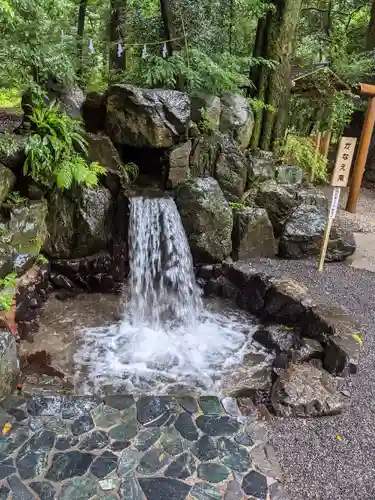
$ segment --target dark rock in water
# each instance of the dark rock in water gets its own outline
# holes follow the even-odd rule
[[[161,436],[161,432],[159,428],[153,428],[149,429],[146,429],[138,433],[134,442],[134,447],[140,451],[145,451],[149,449],[157,440]]]
[[[234,222],[232,238],[233,244],[233,258],[236,260],[244,260],[255,257],[274,257],[276,253],[276,242],[274,237],[273,228],[266,210],[261,208],[242,208],[234,210]]]
[[[70,279],[63,275],[52,272],[50,275],[50,279],[54,286],[58,289],[64,289],[69,291],[73,291],[76,290],[76,286],[74,284]]]
[[[92,498],[97,492],[97,480],[92,477],[89,476],[85,477],[76,477],[64,483],[61,489],[61,492],[59,497],[61,500],[86,499]]]
[[[239,424],[237,420],[231,417],[225,416],[201,415],[196,419],[196,423],[198,427],[203,433],[213,437],[220,436],[229,436],[235,434],[239,429]]]
[[[210,414],[219,415],[223,413],[223,408],[221,405],[220,401],[217,397],[213,396],[201,396],[199,399],[199,404],[203,411],[203,413],[208,415]]]
[[[223,465],[219,463],[209,462],[201,463],[198,467],[198,477],[210,483],[219,483],[226,480],[228,478],[230,471]]]
[[[64,451],[77,445],[79,441],[78,438],[72,436],[69,436],[65,437],[60,437],[56,440],[55,447],[58,450]],[[100,446],[97,447],[100,448]]]
[[[76,451],[72,451],[64,453],[58,453],[53,456],[51,465],[46,475],[46,479],[57,482],[62,481],[71,477],[84,475],[87,471],[95,457],[91,454],[87,453],[83,453]]]
[[[260,184],[255,201],[258,206],[266,209],[274,229],[275,236],[278,237],[282,234],[284,227],[290,212],[295,206],[296,202],[294,196],[288,192],[285,188],[274,181],[270,180]]]
[[[310,363],[299,364],[291,365],[279,379],[275,383],[272,389],[272,404],[276,413],[281,416],[308,417],[314,417],[339,414],[344,408],[344,404],[337,392],[336,381],[329,373],[324,370],[317,367]]]
[[[124,410],[129,408],[135,404],[135,401],[133,396],[129,395],[107,395],[109,396],[105,396],[104,401],[106,405],[119,410]]]
[[[102,455],[96,458],[93,463],[90,470],[93,475],[99,478],[103,478],[112,472],[117,469],[118,456],[109,451],[105,451]]]
[[[181,454],[185,449],[185,442],[181,435],[173,426],[169,428],[165,428],[161,437],[160,443],[168,454],[175,456]]]
[[[87,94],[87,95],[82,107],[81,111],[85,125],[86,130],[91,133],[95,134],[105,129],[106,107],[106,96],[97,92],[91,92]]]
[[[12,171],[0,163],[0,208],[2,204],[6,199],[9,193],[13,187],[15,183],[16,179]]]
[[[80,187],[71,198],[64,194],[56,193],[50,198],[47,224],[49,236],[44,247],[45,251],[51,258],[64,259],[88,256],[106,249],[112,238],[113,232],[113,205],[111,193],[104,187],[91,188]]]
[[[253,339],[271,351],[275,350],[276,352],[289,351],[293,348],[296,342],[297,334],[286,327],[278,325],[269,325],[267,326],[262,326],[253,334]]]
[[[249,145],[253,131],[254,125],[254,117],[252,109],[247,100],[244,96],[227,92],[220,97],[221,106],[220,123],[220,131],[226,134],[230,134],[244,151]]]
[[[90,415],[83,415],[75,420],[72,425],[71,428],[73,434],[75,435],[79,435],[89,431],[90,430],[94,427],[94,424],[92,419]]]
[[[258,498],[264,500],[266,500],[267,496],[268,490],[267,478],[262,474],[258,472],[253,470],[243,478],[242,484],[242,488],[246,495],[250,495],[254,498]]]
[[[233,442],[227,438],[220,438],[217,443],[218,448],[222,463],[231,469],[241,473],[246,472],[250,467],[250,457],[247,449],[242,446],[238,444]]]
[[[172,462],[170,464],[167,468],[164,475],[167,477],[172,477],[178,479],[187,479],[195,473],[196,467],[196,463],[193,457],[190,453],[186,452],[179,456]]]
[[[34,496],[31,492],[21,481],[17,476],[13,475],[9,477],[8,477],[7,481],[12,493],[12,498],[16,499],[29,500],[35,500]]]
[[[197,261],[211,263],[220,262],[231,254],[232,245],[231,238],[233,223],[233,217],[232,212],[217,182],[213,178],[199,178],[190,180],[178,186],[176,194],[176,203],[179,210],[183,225],[188,238],[193,257]]]
[[[215,459],[218,455],[217,447],[215,443],[211,437],[204,435],[192,446],[191,450],[194,454],[196,456],[202,461],[207,461]]]
[[[226,395],[233,397],[252,397],[256,391],[263,390],[269,390],[271,387],[271,363],[264,354],[247,354],[244,359],[243,363],[236,368],[233,373],[224,379],[222,383],[222,392]]]
[[[148,476],[154,474],[170,462],[170,459],[167,453],[161,448],[153,448],[144,454],[140,460],[138,465],[137,470],[139,474]]]
[[[319,255],[322,243],[328,215],[326,208],[307,205],[302,205],[294,210],[287,219],[285,226],[282,232],[279,247],[279,253],[282,257],[295,259]],[[335,219],[332,229],[328,246],[326,258],[327,262],[340,261],[344,260],[355,252],[356,246],[353,234],[342,229],[339,222]]]
[[[101,399],[97,397],[93,396],[68,396],[64,398],[62,408],[62,419],[72,419],[77,418],[86,414],[90,412],[99,406]]]
[[[113,141],[118,144],[141,147],[168,148],[179,141],[186,131],[190,118],[190,103],[187,94],[171,90],[150,89],[142,89],[125,85],[112,85],[107,92],[107,102],[106,131]]]
[[[191,498],[195,500],[222,500],[222,495],[219,489],[207,483],[202,482],[194,485],[191,491]]]
[[[181,414],[180,414],[175,423],[175,426],[182,436],[189,441],[194,441],[198,439],[199,435],[197,431],[196,427],[193,421],[191,414],[186,412]]]
[[[148,500],[162,500],[166,499],[181,500],[185,500],[192,486],[176,479],[159,477],[161,478],[140,478],[139,481],[140,485]]]
[[[211,296],[222,297],[222,298],[235,300],[237,296],[238,290],[229,280],[222,276],[218,277],[220,278],[214,279],[210,279],[206,285],[205,284],[204,290],[205,296]]]
[[[84,437],[79,446],[79,449],[82,450],[91,451],[97,449],[101,449],[105,447],[109,443],[108,435],[103,431],[94,430],[94,431]]]
[[[54,488],[50,483],[45,481],[46,482],[32,482],[31,481],[30,486],[37,494],[39,499],[42,500],[54,500],[56,497],[56,492]]]
[[[137,417],[138,421],[142,424],[146,424],[151,422],[161,416],[167,409],[166,401],[164,398],[155,396],[145,396],[140,398],[137,402]]]

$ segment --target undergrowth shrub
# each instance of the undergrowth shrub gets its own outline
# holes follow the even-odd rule
[[[16,273],[11,273],[6,276],[2,279],[0,279],[0,310],[4,310],[9,311],[11,308],[15,292],[16,282]]]
[[[311,174],[312,169],[314,169],[314,181],[318,183],[321,182],[327,182],[328,178],[328,162],[320,153],[316,153],[316,148],[314,142],[308,137],[302,137],[292,134],[288,134],[286,138],[282,143],[279,150],[279,158],[282,163],[297,165],[304,170],[306,177],[309,178]]]
[[[29,117],[31,133],[26,145],[26,158],[24,166],[24,175],[29,175],[38,183],[50,189],[69,189],[75,184],[89,186],[94,186],[98,185],[100,175],[105,174],[105,169],[97,162],[88,163],[86,160],[87,156],[87,143],[84,137],[84,132],[79,121],[73,119],[61,112],[57,103],[53,102],[47,105],[40,104],[32,109]]]

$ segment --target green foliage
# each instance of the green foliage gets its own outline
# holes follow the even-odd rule
[[[139,175],[139,168],[135,163],[131,162],[128,163],[124,165],[124,169],[127,174],[129,177],[130,181],[134,182],[138,177]]]
[[[315,146],[313,142],[310,138],[297,136],[289,133],[281,145],[279,150],[280,160],[283,163],[297,165],[304,170],[306,177],[310,176],[312,169],[314,170],[314,178],[316,182],[327,182],[328,177],[327,162],[323,156],[315,153]]]
[[[20,110],[21,99],[19,89],[15,88],[1,88],[0,91],[0,109],[7,109],[7,108]]]
[[[14,205],[23,205],[28,203],[28,199],[20,195],[21,194],[17,191],[13,191],[9,193],[7,199],[5,200],[5,204],[6,203]]]
[[[6,133],[1,136],[0,137],[0,162],[5,161],[6,158],[10,157],[15,154],[18,150],[18,148],[17,143],[12,135],[8,133]]]
[[[247,207],[246,206],[244,203],[233,202],[229,202],[229,205],[231,209],[235,211],[236,210],[240,210]]]
[[[0,279],[0,310],[4,310],[9,311],[12,305],[13,299],[15,293],[16,281],[15,281],[17,276],[16,273],[11,273],[6,276],[2,279]]]
[[[201,133],[209,135],[218,129],[217,123],[216,123],[205,108],[200,108],[201,119],[197,125]]]
[[[38,262],[43,265],[47,265],[49,262],[47,258],[42,254],[39,254],[38,257]]]
[[[90,186],[98,185],[100,175],[105,174],[105,169],[99,164],[95,162],[88,164],[85,158],[87,154],[87,145],[80,122],[72,119],[67,115],[60,112],[59,106],[55,103],[33,108],[30,119],[32,133],[27,142],[25,151],[26,157],[24,168],[24,175],[30,175],[38,183],[50,189],[58,188],[68,190],[75,184]]]

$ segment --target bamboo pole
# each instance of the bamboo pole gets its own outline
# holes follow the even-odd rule
[[[330,130],[326,130],[324,134],[324,137],[321,146],[321,154],[327,159],[328,157],[331,140],[332,135],[332,131]]]
[[[321,143],[322,135],[321,131],[318,131],[318,133],[316,137],[316,145],[315,152],[314,163],[313,163],[310,175],[310,182],[312,182],[314,181],[316,166],[318,159],[320,148]]]

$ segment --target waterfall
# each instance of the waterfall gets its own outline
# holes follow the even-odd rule
[[[131,313],[134,324],[147,324],[155,328],[161,328],[167,323],[191,323],[197,320],[202,308],[200,293],[195,280],[192,259],[188,243],[180,217],[173,199],[165,198],[157,198],[151,199],[140,197],[133,197],[131,201],[129,228],[129,246]]]
[[[118,324],[107,324],[104,317],[98,327],[86,329],[80,333],[80,346],[74,357],[76,369],[76,391],[97,392],[119,390],[124,392],[157,394],[173,392],[216,392],[222,377],[240,363],[245,352],[251,350],[251,332],[255,327],[254,319],[222,301],[203,301],[195,279],[192,259],[188,243],[176,205],[172,199],[133,197],[131,201],[129,228],[129,253],[130,275],[125,291],[122,319]]]

